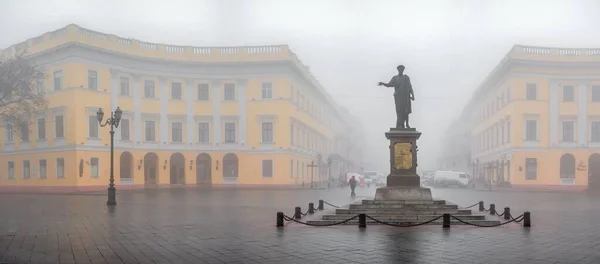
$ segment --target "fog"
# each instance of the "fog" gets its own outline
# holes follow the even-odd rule
[[[407,66],[405,73],[411,77],[416,97],[411,118],[412,126],[423,132],[420,142],[419,167],[433,168],[445,132],[452,119],[456,118],[476,87],[515,44],[569,47],[600,47],[600,1],[442,1],[311,1],[286,1],[272,0],[244,1],[142,1],[20,0],[0,2],[0,49],[72,23],[97,31],[153,42],[181,45],[208,46],[227,46],[288,44],[337,102],[361,119],[368,140],[365,167],[388,168],[389,160],[384,132],[395,124],[393,89],[375,86],[380,81],[388,82],[396,72],[395,67],[400,64]]]

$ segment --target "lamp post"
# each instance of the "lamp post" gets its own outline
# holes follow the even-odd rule
[[[97,118],[99,123],[101,127],[106,127],[104,126],[110,125],[110,181],[108,189],[108,196],[107,205],[112,206],[116,205],[116,190],[114,186],[114,128],[118,128],[121,119],[122,113],[121,109],[119,107],[113,112],[111,112],[111,117],[106,119],[104,123],[102,122],[104,115],[102,108],[99,109],[97,113]]]

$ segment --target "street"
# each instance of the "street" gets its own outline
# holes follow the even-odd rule
[[[455,188],[433,189],[434,197],[465,206],[484,200],[486,208],[494,202],[499,211],[509,205],[515,217],[527,210],[532,214],[532,228],[528,230],[517,224],[494,228],[457,227],[445,231],[439,226],[423,226],[409,229],[383,226],[368,226],[365,231],[354,226],[314,227],[290,224],[282,229],[275,228],[275,217],[277,210],[291,216],[295,206],[301,206],[304,212],[309,202],[317,203],[320,198],[335,205],[344,205],[374,196],[375,188],[357,188],[357,196],[351,199],[349,189],[335,188],[328,190],[256,190],[167,189],[117,193],[117,207],[111,210],[105,205],[106,196],[93,194],[62,195],[0,194],[0,263],[308,263],[592,263],[600,261],[600,247],[595,241],[599,238],[600,208],[599,199],[582,194],[489,192]],[[325,210],[334,209],[326,205]]]

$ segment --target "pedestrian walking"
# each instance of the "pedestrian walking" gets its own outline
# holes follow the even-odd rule
[[[355,177],[356,176],[352,176],[350,180],[349,179],[349,183],[351,190],[351,196],[355,196],[356,194],[355,195],[355,190],[357,182],[357,181]]]

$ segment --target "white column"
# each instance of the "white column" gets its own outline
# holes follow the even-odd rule
[[[213,126],[213,138],[214,142],[213,145],[220,144],[222,143],[221,136],[221,93],[222,89],[221,88],[222,82],[219,80],[214,80],[212,83],[212,95],[211,93],[212,98]]]
[[[169,129],[168,120],[168,102],[170,97],[169,88],[166,82],[165,78],[159,78],[159,82],[160,106],[160,144],[165,144],[169,142],[168,137],[168,127]]]
[[[247,103],[246,94],[246,84],[247,80],[238,80],[236,90],[238,100],[239,114],[239,127],[240,125],[239,131],[240,143],[244,144],[244,146],[247,146],[247,120],[246,101]]]
[[[110,112],[115,110],[117,108],[119,101],[119,73],[121,73],[117,70],[111,69],[110,72],[111,80],[110,84],[111,105],[111,109],[109,109],[111,111],[109,111],[105,111],[105,112],[110,114]]]
[[[187,141],[188,145],[195,143],[195,137],[196,133],[194,133],[195,129],[194,118],[194,103],[195,101],[193,95],[193,84],[194,86],[193,80],[186,80],[186,90],[185,94],[186,98],[185,97],[186,107],[186,116],[187,126],[186,124],[187,132]]]
[[[133,93],[133,97],[134,113],[132,122],[134,134],[133,136],[133,140],[137,145],[137,142],[142,142],[142,134],[143,128],[142,121],[141,104],[141,100],[142,94],[139,75],[133,75],[132,82]]]
[[[550,91],[549,100],[550,98],[549,107],[550,107],[549,112],[550,116],[549,120],[549,124],[550,140],[549,145],[550,147],[558,145],[559,141],[558,139],[559,123],[559,106],[558,85],[555,81],[551,81],[550,86]]]
[[[578,121],[577,119],[578,127],[578,131],[577,137],[578,147],[587,144],[587,83],[583,82],[579,84],[577,104],[578,104]]]

